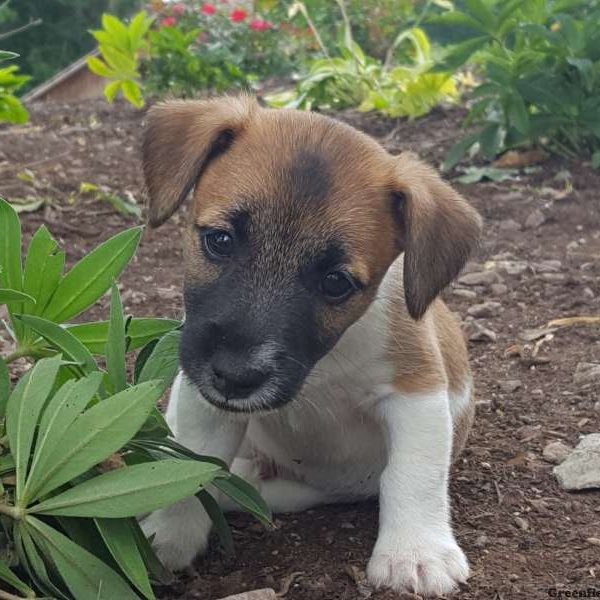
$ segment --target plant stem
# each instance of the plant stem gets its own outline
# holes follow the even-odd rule
[[[20,520],[24,515],[23,509],[13,506],[0,503],[0,514],[4,514],[10,517],[15,520]]]
[[[321,50],[326,58],[330,59],[330,56],[325,45],[324,44],[316,27],[310,16],[306,7],[303,2],[298,3],[300,11],[303,15],[316,40],[319,45]]]
[[[21,358],[30,356],[32,348],[26,346],[24,347],[18,347],[15,351],[11,353],[4,359],[6,364],[9,364]]]
[[[6,592],[2,590],[0,590],[0,599],[5,600],[23,600],[23,597],[14,595],[8,592]]]

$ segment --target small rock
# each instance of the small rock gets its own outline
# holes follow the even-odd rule
[[[495,283],[501,283],[502,279],[499,274],[491,270],[477,272],[467,273],[460,277],[458,281],[461,284],[469,286],[486,285],[491,285]]]
[[[273,589],[260,589],[262,590],[257,590],[234,595],[223,598],[220,600],[277,600],[277,595]]]
[[[543,452],[543,458],[547,461],[554,464],[559,464],[565,460],[572,450],[572,448],[561,441],[555,441],[549,443],[544,447]]]
[[[522,387],[522,382],[519,380],[507,380],[503,381],[499,381],[498,386],[502,392],[511,393]]]
[[[565,274],[559,273],[542,273],[540,276],[542,280],[552,283],[560,283],[565,282],[566,278]]]
[[[586,542],[592,545],[599,546],[600,546],[600,538],[594,537],[590,537],[586,539]]]
[[[495,296],[500,296],[505,295],[508,291],[508,287],[504,284],[498,283],[490,285],[490,289],[491,293]]]
[[[495,266],[497,269],[505,271],[509,276],[517,276],[523,274],[529,268],[529,264],[524,261],[505,260],[496,262]]]
[[[582,292],[583,297],[591,300],[595,298],[595,294],[591,288],[589,287],[585,287]]]
[[[533,266],[534,270],[539,273],[555,273],[561,271],[562,267],[562,262],[559,260],[544,260],[539,263],[535,263]]]
[[[536,229],[542,225],[546,222],[546,218],[543,212],[539,209],[535,209],[526,219],[524,225],[525,229]]]
[[[340,526],[340,528],[345,529],[355,529],[355,527],[352,523],[348,522],[342,522]]]
[[[481,534],[475,539],[474,544],[477,548],[482,548],[486,546],[488,542],[488,536],[485,534]]]
[[[517,222],[512,219],[507,219],[499,222],[499,229],[502,231],[520,231],[522,228],[521,224]]]
[[[474,299],[478,296],[477,295],[475,291],[463,288],[456,288],[452,290],[453,295],[464,298],[470,299]]]
[[[485,327],[476,321],[468,321],[464,326],[465,333],[470,341],[489,342],[497,342],[497,336],[495,332]]]
[[[473,305],[468,308],[467,313],[475,318],[489,318],[498,315],[502,307],[500,303],[491,301],[487,301],[482,303]]]
[[[576,384],[595,383],[600,383],[600,364],[596,363],[590,363],[582,362],[577,364],[574,375],[574,381]]]
[[[578,445],[560,465],[554,467],[553,472],[562,488],[566,490],[580,490],[600,487],[600,433],[585,435]]]
[[[513,581],[517,581],[520,579],[518,575],[514,573],[510,573],[508,577],[509,580],[515,582]]]
[[[517,527],[523,531],[527,531],[529,528],[529,524],[527,520],[521,517],[517,516],[515,518],[514,516],[514,521],[517,526]]]

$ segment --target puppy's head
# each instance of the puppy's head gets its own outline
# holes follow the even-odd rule
[[[407,153],[394,158],[370,138],[342,123],[308,112],[263,109],[247,97],[196,102],[173,102],[157,105],[150,111],[144,143],[144,171],[150,200],[149,217],[153,227],[165,222],[193,190],[193,202],[185,243],[186,276],[184,290],[186,315],[181,352],[183,370],[210,402],[231,411],[248,411],[275,408],[291,400],[316,362],[333,347],[344,331],[366,311],[391,263],[404,251],[404,288],[407,308],[412,318],[419,319],[442,288],[459,272],[478,236],[481,223],[476,212],[432,170]]]

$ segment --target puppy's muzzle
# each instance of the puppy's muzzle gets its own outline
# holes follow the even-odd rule
[[[214,388],[227,400],[234,398],[244,399],[255,393],[268,381],[272,374],[272,369],[265,365],[252,366],[240,361],[239,358],[220,352],[213,357],[211,364],[211,382]]]

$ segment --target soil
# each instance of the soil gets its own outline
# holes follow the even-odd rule
[[[561,490],[541,452],[547,443],[558,440],[574,447],[581,435],[600,431],[600,382],[576,383],[573,376],[579,362],[600,363],[599,326],[579,325],[559,328],[542,342],[535,357],[534,341],[526,343],[518,335],[525,330],[542,326],[554,318],[600,314],[600,173],[581,163],[552,159],[513,180],[457,186],[485,217],[486,225],[484,240],[466,271],[481,271],[485,266],[498,273],[500,286],[452,286],[444,295],[452,309],[468,320],[468,307],[488,300],[500,303],[493,316],[464,324],[471,334],[480,324],[492,332],[482,341],[469,341],[478,399],[478,414],[468,445],[453,469],[451,490],[454,522],[458,538],[470,560],[473,574],[458,596],[463,599],[551,598],[550,588],[569,590],[600,589],[600,547],[588,539],[600,537],[600,492],[570,493]],[[45,198],[43,209],[23,215],[25,238],[46,222],[74,260],[118,230],[137,222],[116,212],[110,204],[77,193],[82,181],[102,185],[122,196],[128,193],[142,201],[139,148],[143,114],[125,105],[89,102],[69,105],[47,104],[32,107],[32,120],[28,125],[0,129],[0,193],[10,198]],[[275,531],[267,531],[244,515],[231,516],[237,551],[235,559],[223,559],[215,543],[208,556],[197,561],[195,574],[181,575],[174,585],[159,589],[161,599],[196,598],[215,600],[225,595],[270,586],[288,600],[358,599],[389,600],[400,597],[388,591],[371,593],[361,582],[377,530],[377,503],[371,503],[320,508],[293,515],[277,515]],[[125,305],[136,316],[178,317],[182,314],[181,292],[180,215],[158,230],[145,230],[138,254],[121,279]],[[350,112],[337,115],[377,137],[392,153],[411,149],[438,166],[445,151],[459,136],[460,111],[437,111],[416,123],[387,121]],[[35,175],[35,185],[16,176],[27,168]],[[105,300],[90,312],[96,318],[107,313]],[[528,219],[538,209],[544,219]]]

